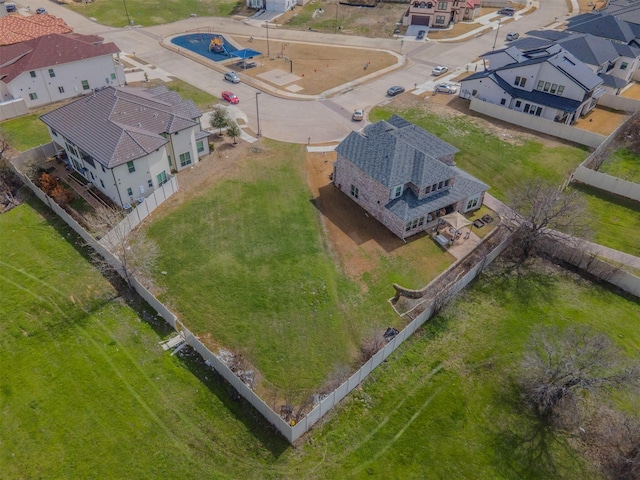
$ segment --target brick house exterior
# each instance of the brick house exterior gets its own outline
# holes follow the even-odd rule
[[[417,126],[394,114],[389,120],[375,123],[364,128],[363,133],[353,132],[336,147],[337,159],[334,165],[333,182],[343,192],[396,235],[403,239],[434,227],[440,216],[456,211],[463,213],[481,208],[487,186],[455,166],[454,156],[457,149]]]

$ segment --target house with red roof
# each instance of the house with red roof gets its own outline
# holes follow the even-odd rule
[[[12,118],[8,107],[3,108],[3,104],[15,106],[16,102],[21,103],[28,109],[91,93],[94,89],[109,86],[120,86],[125,84],[124,68],[119,58],[120,50],[114,43],[104,43],[100,36],[68,33],[53,33],[6,45],[0,46],[0,118]]]
[[[73,29],[62,19],[52,15],[46,14],[22,16],[17,14],[15,15],[8,15],[0,17],[0,46],[9,45],[52,34],[59,34],[72,33]]]

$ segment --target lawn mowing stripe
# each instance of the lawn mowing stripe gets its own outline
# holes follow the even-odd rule
[[[431,402],[445,387],[445,384],[435,391],[432,395],[427,398],[423,404],[396,434],[396,435],[371,457],[367,461],[362,463],[352,471],[355,474],[361,472],[367,465],[376,460],[386,452],[405,432],[411,425],[421,414]]]
[[[49,283],[42,280],[29,273],[23,269],[19,268],[0,260],[0,265],[4,266],[24,275],[40,284],[45,286],[58,294],[63,297],[67,295],[60,290],[54,287]]]
[[[444,368],[445,364],[441,363],[427,374],[422,382],[417,382],[414,388],[399,402],[395,406],[385,417],[382,421],[377,424],[375,428],[356,445],[349,449],[345,449],[339,457],[339,458],[343,458],[348,455],[357,450],[372,439],[388,422],[393,415],[414,395],[419,388],[423,387],[426,382]]]

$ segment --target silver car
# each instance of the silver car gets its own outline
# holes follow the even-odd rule
[[[444,66],[437,66],[433,69],[432,74],[434,76],[438,76],[443,74],[447,72],[448,71],[448,67]]]
[[[456,86],[444,83],[440,84],[439,84],[435,87],[435,91],[438,92],[444,93],[453,94],[457,93],[458,90]]]
[[[240,80],[238,76],[235,72],[231,71],[224,74],[224,79],[230,82],[235,84],[240,82]]]

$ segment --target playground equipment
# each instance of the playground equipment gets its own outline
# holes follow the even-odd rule
[[[224,39],[220,36],[214,36],[210,42],[209,49],[213,53],[230,55],[226,48],[224,44]]]

